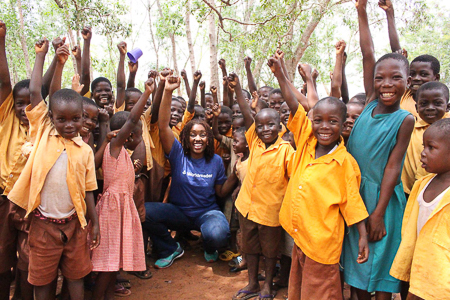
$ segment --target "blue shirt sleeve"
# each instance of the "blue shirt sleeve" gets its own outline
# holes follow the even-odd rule
[[[225,169],[221,157],[215,154],[213,160],[214,158],[216,165],[217,163],[217,170],[218,168],[217,176],[215,181],[215,185],[220,185],[224,184],[227,179],[227,177],[225,173]]]

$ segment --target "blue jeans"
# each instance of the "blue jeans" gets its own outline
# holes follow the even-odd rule
[[[169,203],[145,202],[146,214],[146,219],[142,226],[149,234],[159,258],[164,258],[172,254],[177,248],[177,244],[170,234],[169,230],[181,231],[192,230],[197,230],[201,232],[203,240],[205,251],[212,254],[215,251],[226,247],[230,236],[229,225],[223,213],[217,210],[211,210],[197,217],[193,218],[187,216],[175,205]]]

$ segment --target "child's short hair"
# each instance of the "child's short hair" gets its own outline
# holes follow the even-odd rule
[[[65,103],[75,103],[79,104],[82,109],[83,101],[82,96],[73,90],[71,89],[60,89],[53,94],[49,102],[49,111],[51,111],[53,106],[56,104]]]
[[[82,100],[83,106],[92,106],[97,108],[98,110],[99,106],[96,103],[96,102],[91,99],[86,97],[82,97]]]
[[[436,81],[430,81],[432,82],[428,82],[420,86],[416,93],[417,100],[421,92],[428,90],[438,90],[442,91],[447,102],[449,101],[449,88],[444,84],[440,82]]]
[[[446,137],[450,136],[450,118],[444,118],[437,121],[430,125],[430,126],[427,130],[431,129],[432,128],[436,128],[441,135]],[[448,139],[446,139],[447,141],[448,143]]]
[[[15,84],[13,90],[13,98],[15,98],[19,90],[24,89],[29,89],[30,81],[30,79],[24,79],[26,80],[22,80]]]
[[[425,54],[426,55],[422,55],[418,56],[412,60],[411,64],[415,62],[421,62],[430,63],[432,71],[433,71],[434,75],[439,74],[440,72],[440,63],[438,59],[433,56]]]
[[[353,105],[355,105],[361,108],[362,109],[364,109],[365,105],[364,103],[358,102],[350,102],[346,104],[346,106]]]
[[[406,69],[406,72],[409,76],[409,63],[407,59],[402,54],[396,53],[390,53],[383,55],[376,63],[374,68],[374,72],[375,72],[377,65],[383,61],[389,59],[393,59],[399,61],[403,63]]]
[[[170,100],[175,101],[181,103],[183,102],[177,97],[172,97],[172,99]]]
[[[127,88],[125,91],[125,96],[128,97],[128,94],[131,93],[138,93],[140,95],[144,94],[138,89],[134,87],[129,87],[131,88]]]
[[[120,130],[123,126],[127,120],[129,115],[130,115],[130,112],[126,111],[121,111],[114,114],[110,121],[110,127],[111,131]]]
[[[268,91],[272,91],[274,88],[270,86],[262,86],[264,87],[260,87],[259,90],[265,88],[270,90]]]
[[[326,97],[321,99],[314,105],[313,110],[317,109],[320,106],[326,104],[330,104],[335,106],[339,111],[342,117],[342,121],[344,122],[346,118],[347,112],[347,107],[342,101],[337,98],[333,97]]]
[[[99,77],[95,79],[94,79],[91,84],[91,91],[94,91],[97,85],[101,82],[105,82],[109,84],[112,89],[112,85],[111,83],[107,78],[103,77]]]
[[[179,96],[175,97],[181,102],[182,102],[186,103],[186,101],[183,97]]]
[[[251,93],[247,90],[246,89],[242,89],[243,94],[244,92],[244,97],[245,95],[247,99],[252,99]]]
[[[272,94],[278,94],[282,95],[282,93],[281,89],[277,88],[275,90],[273,87],[269,94],[269,98]]]
[[[366,100],[366,94],[364,93],[359,93],[355,95],[351,98],[354,98],[360,102],[361,104],[365,104]]]
[[[221,109],[221,113],[220,111],[221,115],[223,113],[227,114],[231,117],[232,117],[233,113],[231,109],[230,108],[226,106],[222,106]]]
[[[212,96],[212,93],[208,92],[207,93],[206,91],[205,96]]]
[[[275,110],[271,108],[265,108],[261,110],[260,110],[256,116],[255,119],[261,114],[266,113],[270,115],[274,118],[276,123],[279,124],[281,122],[279,113]]]
[[[236,133],[241,134],[243,134],[245,138],[246,129],[244,125],[244,127],[240,127],[236,129],[233,133],[233,135],[236,135]]]

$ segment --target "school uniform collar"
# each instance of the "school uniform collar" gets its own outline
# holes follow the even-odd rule
[[[265,149],[264,152],[278,149],[281,146],[279,145],[287,144],[291,144],[287,141],[284,141],[279,135],[275,143],[271,145],[270,145],[267,149],[264,142],[260,139],[258,139],[259,143],[258,142],[258,146],[263,148]]]
[[[311,162],[311,164],[318,163],[323,163],[327,164],[331,163],[331,161],[335,160],[341,167],[347,155],[347,151],[342,136],[340,137],[340,141],[335,150],[331,153],[324,155],[317,159],[315,159],[315,154],[316,150],[317,140],[314,135],[312,135],[307,142],[308,146],[307,148],[307,152],[313,157],[314,161]]]
[[[75,137],[69,140],[75,142],[73,143],[80,147],[83,145],[84,141],[83,141],[81,136],[79,135]],[[62,138],[63,140],[68,141],[70,141],[64,138],[59,134],[55,128],[52,128],[49,134],[51,136],[58,136]]]

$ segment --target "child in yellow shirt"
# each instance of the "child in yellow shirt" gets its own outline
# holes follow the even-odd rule
[[[239,214],[239,222],[242,234],[242,251],[245,255],[248,267],[249,284],[234,295],[233,299],[245,299],[258,296],[262,299],[273,298],[272,289],[273,278],[282,232],[278,215],[289,178],[288,166],[293,155],[294,151],[290,144],[279,137],[280,125],[280,114],[273,109],[262,109],[253,120],[250,107],[244,97],[237,75],[233,73],[228,77],[230,88],[234,89],[243,116],[246,129],[246,137],[250,153],[248,160],[248,170],[235,204]],[[265,259],[265,273],[266,277],[262,289],[259,288],[258,277],[259,256],[261,252]]]
[[[269,60],[269,64],[279,83],[285,99],[291,111],[288,127],[294,135],[297,150],[292,161],[292,174],[280,212],[280,221],[282,226],[294,239],[295,244],[292,255],[292,262],[289,283],[289,299],[342,299],[339,271],[339,262],[342,249],[345,228],[344,221],[349,226],[356,224],[360,235],[358,257],[354,258],[360,263],[367,261],[369,250],[364,220],[369,216],[359,192],[360,172],[356,161],[347,151],[341,136],[346,116],[346,105],[336,98],[328,97],[317,102],[314,106],[313,121],[309,120],[304,109],[298,102],[291,91],[278,59],[274,56]],[[309,103],[314,102],[313,98],[317,98],[311,73],[313,69],[308,65],[301,65],[301,69],[306,77]]]
[[[450,143],[448,138],[450,134],[450,119],[442,119],[433,123],[425,132],[423,136],[423,150],[421,156],[421,162],[424,169],[431,174],[420,179],[413,186],[404,214],[402,226],[402,240],[390,271],[391,276],[410,283],[408,300],[430,299],[450,299],[450,287],[449,283],[450,273],[450,237],[449,233],[450,223]]]
[[[449,99],[449,89],[445,84],[435,81],[424,83],[417,91],[416,96],[417,103],[416,106],[420,118],[416,120],[414,129],[412,133],[410,142],[407,149],[401,178],[402,180],[404,192],[409,195],[415,182],[415,181],[428,174],[422,166],[420,160],[423,147],[423,134],[431,124],[443,118],[448,118],[449,116],[448,112],[450,108]]]

